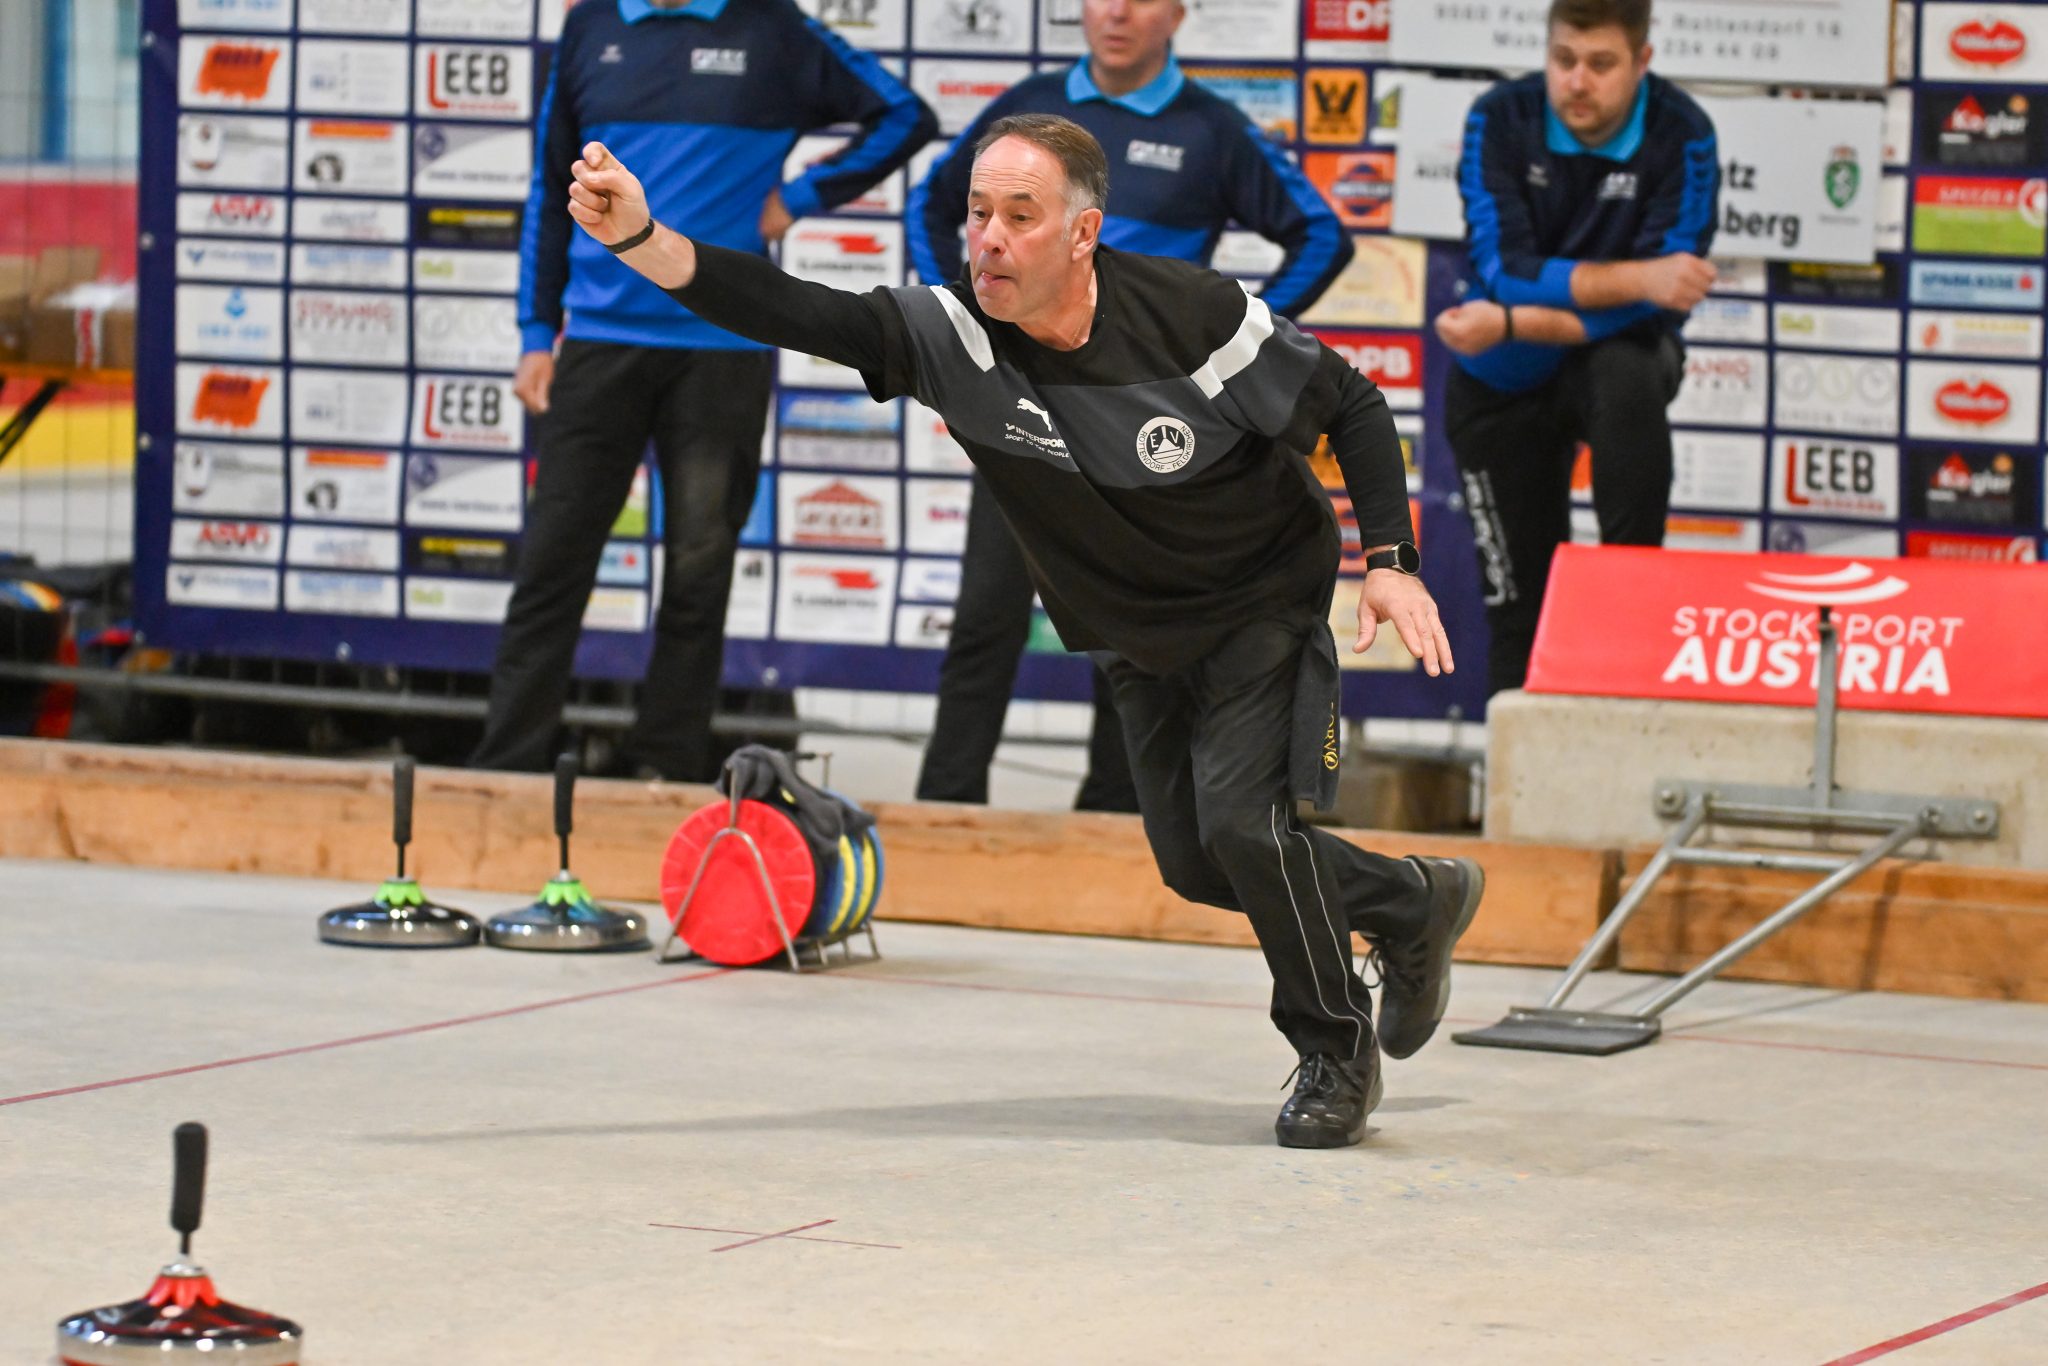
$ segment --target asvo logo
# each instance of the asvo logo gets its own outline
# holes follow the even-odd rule
[[[260,563],[277,563],[280,557],[281,543],[277,525],[269,522],[200,520],[180,518],[172,522],[169,553],[173,559]]]
[[[450,375],[421,375],[415,377],[413,444],[422,446],[508,452],[519,450],[523,439],[523,411],[512,396],[509,380]]]
[[[1772,498],[1774,511],[1880,520],[1897,518],[1899,511],[1899,459],[1896,445],[1795,437],[1781,439],[1777,446],[1778,464]]]

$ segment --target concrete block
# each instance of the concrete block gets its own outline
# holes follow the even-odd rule
[[[1812,781],[1813,712],[1782,707],[1532,694],[1517,691],[1501,694],[1489,706],[1488,774],[1484,829],[1487,840],[1611,847],[1657,843],[1671,828],[1652,811],[1652,788],[1659,778],[1802,786]],[[1993,840],[1920,841],[1906,847],[1908,857],[1938,858],[1966,865],[2048,869],[2048,721],[1844,711],[1837,730],[1836,781],[1842,789],[1991,799],[2001,805],[2001,835]],[[1744,831],[1739,843],[1808,849],[1854,849],[1867,841],[1855,835],[1833,840],[1788,832]],[[1738,842],[1721,831],[1713,842]]]

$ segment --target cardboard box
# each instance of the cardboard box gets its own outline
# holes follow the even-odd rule
[[[90,282],[71,286],[39,302],[30,312],[26,358],[32,364],[75,369],[133,369],[135,289],[133,282]],[[125,350],[125,358],[116,358],[118,350]]]
[[[50,362],[34,362],[32,339],[37,311],[63,291],[94,279],[100,268],[100,251],[93,247],[49,247],[33,258],[16,254],[0,255],[0,361],[30,360],[34,363],[76,364],[72,359]]]

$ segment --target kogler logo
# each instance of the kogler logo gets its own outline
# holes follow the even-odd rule
[[[2005,19],[1990,23],[1979,19],[1961,25],[1952,32],[1949,42],[1949,51],[1958,61],[1969,65],[2000,68],[2017,61],[2025,54],[2027,43],[2025,32]]]
[[[2005,418],[2011,410],[2011,400],[2003,390],[1989,380],[1968,381],[1957,379],[1949,382],[1936,391],[1933,402],[1939,413],[1952,421],[1978,427],[1988,426]]]

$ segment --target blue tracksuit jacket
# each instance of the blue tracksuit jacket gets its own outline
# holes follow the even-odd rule
[[[643,0],[584,0],[567,14],[539,112],[534,176],[522,228],[519,314],[525,350],[549,349],[567,314],[566,336],[588,340],[689,349],[756,349],[758,345],[696,318],[578,229],[564,211],[571,166],[588,140],[603,141],[641,179],[655,216],[700,241],[758,253],[766,249],[757,227],[763,201],[779,185],[788,212],[798,219],[845,203],[901,166],[937,129],[931,110],[873,59],[802,13],[793,0],[698,0],[677,9],[657,9]],[[843,150],[784,185],[781,170],[799,134],[847,121],[861,123],[864,134]]]
[[[1110,194],[1100,240],[1118,250],[1207,263],[1226,224],[1233,221],[1285,247],[1285,259],[1260,294],[1271,311],[1292,317],[1319,297],[1354,254],[1334,212],[1282,149],[1261,134],[1234,105],[1188,79],[1171,59],[1158,78],[1139,90],[1111,99],[1094,86],[1085,59],[1069,69],[1030,76],[997,98],[934,164],[908,200],[906,223],[912,263],[925,284],[943,285],[959,277],[962,266],[959,231],[965,219],[974,147],[988,125],[1009,113],[1053,113],[1086,127],[1102,145],[1110,165]]]
[[[1705,112],[1683,91],[1653,73],[1645,76],[1630,118],[1609,142],[1591,150],[1579,142],[1549,109],[1543,75],[1540,71],[1496,86],[1476,101],[1467,118],[1458,176],[1467,226],[1467,298],[1574,309],[1569,278],[1577,262],[1652,258],[1679,252],[1707,255],[1714,232],[1720,171],[1714,130]],[[1534,388],[1555,374],[1569,348],[1515,341],[1455,360],[1467,373],[1499,390],[1514,392]],[[1598,340],[1642,323],[1677,329],[1684,317],[1646,302],[1582,314],[1589,340]]]

